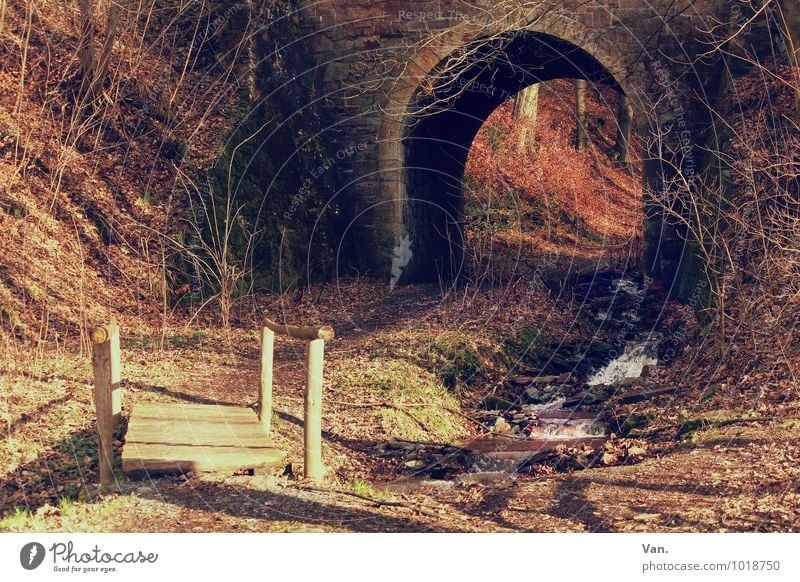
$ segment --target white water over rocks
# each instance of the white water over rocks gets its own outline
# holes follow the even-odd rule
[[[625,279],[616,279],[612,281],[611,290],[614,293],[622,292],[635,297],[644,297],[645,291],[638,286],[635,282]]]
[[[656,341],[648,339],[644,341],[626,344],[625,352],[590,377],[586,383],[591,386],[601,384],[608,385],[625,378],[640,377],[644,366],[657,364],[657,357],[655,347]]]

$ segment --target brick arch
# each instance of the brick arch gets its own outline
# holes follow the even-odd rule
[[[645,191],[663,192],[674,167],[701,166],[709,135],[713,132],[714,114],[709,107],[723,70],[720,58],[698,58],[709,49],[707,30],[716,22],[728,22],[729,6],[714,0],[551,0],[539,2],[524,26],[509,26],[504,10],[529,10],[530,3],[490,0],[433,0],[410,3],[322,0],[309,4],[303,13],[304,30],[310,40],[307,45],[320,67],[313,72],[316,93],[326,96],[332,123],[326,133],[333,147],[345,149],[359,144],[359,154],[336,163],[341,188],[337,191],[349,229],[341,242],[353,251],[337,267],[342,271],[368,272],[396,280],[397,269],[408,257],[409,225],[422,224],[407,207],[407,120],[417,88],[442,60],[470,41],[510,29],[554,39],[581,50],[602,67],[630,99],[635,111],[641,112],[635,129],[648,145],[644,173]],[[682,267],[686,249],[679,225],[669,224],[656,205],[645,206],[645,271],[669,285]],[[453,272],[439,249],[427,266],[409,264],[407,279],[434,279],[433,273]],[[410,10],[433,13],[463,11],[460,18],[431,21],[399,17],[399,12]],[[421,260],[426,254],[423,235],[410,257]],[[479,16],[489,14],[488,25]],[[460,139],[465,149],[469,139]]]
[[[492,67],[485,67],[480,48],[468,56],[475,62],[466,63],[456,79],[449,78],[446,89],[431,100],[420,87],[441,79],[441,71],[459,55],[464,43],[429,67],[436,55],[430,53],[419,58],[389,96],[389,102],[398,104],[386,115],[381,132],[381,164],[393,168],[395,180],[384,183],[384,200],[392,200],[394,248],[410,247],[409,262],[403,267],[401,281],[451,281],[458,278],[463,265],[463,177],[466,160],[473,139],[488,116],[507,98],[530,84],[560,78],[580,78],[610,86],[619,91],[634,95],[639,91],[629,66],[620,53],[601,49],[586,40],[589,34],[580,37],[589,50],[598,49],[599,59],[585,48],[553,34],[527,29],[504,32],[503,36],[509,39],[504,53]],[[480,46],[481,38],[471,44]],[[571,31],[579,33],[581,29],[573,27]]]

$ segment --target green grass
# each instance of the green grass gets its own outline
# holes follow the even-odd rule
[[[165,344],[175,348],[184,348],[197,347],[201,345],[206,337],[202,331],[196,330],[191,335],[183,334],[178,334],[165,338]]]
[[[403,336],[399,338],[390,338],[374,351],[378,358],[402,359],[419,366],[435,374],[447,388],[452,390],[463,384],[471,384],[479,380],[490,369],[502,363],[494,356],[501,355],[503,350],[486,338],[477,339],[468,334],[457,332],[444,332],[433,335],[426,331]]]
[[[374,488],[370,482],[360,479],[355,479],[350,485],[350,489],[355,493],[366,496],[376,498],[380,497],[378,491]]]
[[[431,345],[429,353],[433,372],[440,377],[447,388],[453,389],[461,382],[469,384],[480,373],[481,365],[476,348],[463,338],[447,336],[434,340]]]
[[[119,523],[120,516],[128,515],[133,507],[137,505],[139,498],[134,492],[123,495],[100,496],[97,487],[89,486],[93,493],[81,496],[86,499],[77,500],[64,497],[59,499],[55,507],[47,505],[35,513],[24,507],[14,507],[0,516],[0,532],[46,532],[61,531],[92,532],[113,530]]]
[[[19,507],[14,507],[0,518],[0,531],[13,532],[25,532],[42,531],[42,528],[35,528],[37,520],[27,508]]]
[[[432,440],[446,442],[462,436],[466,430],[464,420],[457,412],[460,406],[458,401],[435,375],[419,366],[400,360],[372,360],[365,366],[354,366],[339,377],[333,390],[348,394],[359,394],[361,399],[372,402],[382,402],[386,405],[365,409],[365,414],[372,414],[386,436],[414,440]]]
[[[203,346],[208,337],[207,333],[197,330],[189,334],[189,333],[169,335],[164,338],[164,348],[182,349],[199,347]],[[145,335],[124,339],[122,345],[122,350],[146,350],[155,348],[160,344],[161,338],[157,336]]]
[[[722,426],[728,421],[750,418],[756,414],[751,411],[741,411],[722,409],[707,412],[699,415],[683,418],[678,430],[676,436],[682,437],[688,435],[694,439],[697,431],[704,430],[707,438],[710,430]]]
[[[705,391],[703,393],[699,398],[698,402],[703,403],[711,399],[718,391],[722,386],[722,384],[718,383],[713,385]]]

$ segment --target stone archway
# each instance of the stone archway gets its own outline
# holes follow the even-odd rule
[[[502,49],[485,48],[477,41],[474,50],[468,50],[466,56],[457,51],[442,60],[423,81],[428,87],[416,89],[409,102],[401,145],[402,164],[400,176],[402,197],[401,215],[403,244],[410,247],[409,259],[403,270],[404,281],[451,281],[458,278],[462,270],[463,226],[463,177],[466,160],[472,141],[485,120],[502,102],[528,85],[560,78],[576,78],[610,86],[620,92],[624,91],[610,72],[594,57],[585,50],[556,36],[530,31],[510,31]],[[453,60],[464,61],[454,66]]]
[[[538,79],[573,77],[611,85],[625,93],[638,115],[636,131],[645,144],[644,183],[645,192],[665,192],[675,171],[702,168],[709,137],[715,131],[713,105],[722,69],[718,57],[704,57],[708,52],[710,23],[724,21],[725,10],[716,2],[608,0],[566,2],[549,0],[531,5],[487,0],[419,3],[409,15],[405,5],[363,6],[342,0],[327,0],[309,7],[305,23],[314,40],[311,52],[322,63],[318,89],[331,102],[331,134],[334,147],[365,146],[357,155],[336,165],[342,184],[338,193],[349,224],[345,241],[354,251],[339,268],[382,276],[395,282],[433,280],[458,274],[459,258],[450,251],[458,238],[460,180],[469,145],[482,120],[498,105],[500,92],[513,93]],[[464,97],[441,111],[440,120],[418,121],[420,86],[436,75],[443,62],[465,46],[510,35],[507,64],[495,67],[502,78],[492,78],[488,70],[466,67],[464,81],[496,87],[494,95]],[[670,286],[680,271],[687,246],[676,225],[668,223],[656,205],[645,206],[645,271]],[[425,216],[424,207],[436,209],[432,220]],[[431,136],[439,145],[418,146]],[[436,157],[437,161],[429,171],[419,170]],[[514,13],[517,25],[509,25],[508,13]]]

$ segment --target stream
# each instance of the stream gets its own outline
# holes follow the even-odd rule
[[[651,331],[658,314],[646,301],[646,290],[636,282],[607,273],[595,275],[591,282],[581,287],[585,294],[581,297],[587,313],[598,325],[598,333],[605,341],[596,340],[597,346],[558,346],[565,356],[555,352],[544,370],[523,370],[523,374],[510,378],[508,384],[510,392],[519,395],[510,406],[483,411],[480,420],[492,432],[452,446],[439,448],[408,443],[398,443],[404,450],[410,480],[403,479],[395,488],[422,486],[446,487],[459,482],[492,482],[501,481],[561,450],[598,450],[608,439],[608,428],[601,420],[603,407],[609,398],[634,388],[635,381],[657,364],[658,346],[663,334]]]

